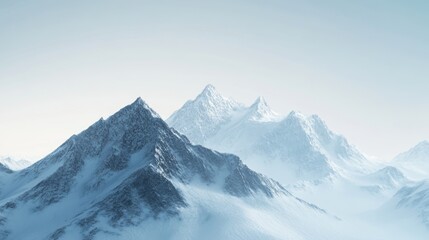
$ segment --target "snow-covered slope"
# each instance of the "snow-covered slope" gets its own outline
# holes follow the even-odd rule
[[[411,184],[400,189],[392,198],[383,208],[383,210],[391,212],[392,215],[395,214],[404,218],[414,218],[421,222],[429,229],[429,180],[424,180],[426,181],[421,181],[414,184]]]
[[[342,136],[333,133],[317,115],[307,116],[297,112],[292,112],[286,116],[281,116],[272,111],[264,99],[260,97],[248,108],[222,96],[210,85],[193,101],[189,101],[166,121],[171,126],[188,137],[190,141],[199,144],[221,151],[234,153],[246,160],[246,164],[259,171],[285,183],[289,183],[299,180],[317,180],[337,174],[341,175],[349,171],[370,172],[371,166],[365,157]],[[202,100],[211,104],[201,104]]]
[[[140,239],[144,236],[150,239],[327,239],[352,239],[339,230],[332,230],[332,225],[343,224],[319,208],[293,196],[278,183],[251,170],[234,155],[219,153],[200,146],[194,146],[186,138],[171,128],[151,109],[140,98],[105,120],[100,120],[81,133],[73,136],[47,157],[22,171],[0,175],[0,239]]]
[[[381,189],[396,189],[401,187],[410,182],[404,175],[401,171],[396,168],[391,166],[387,166],[373,173],[368,175],[366,179],[367,180],[369,184],[374,185]]]
[[[406,176],[413,180],[418,180],[418,182],[408,184],[400,189],[384,207],[383,210],[392,214],[395,214],[395,217],[414,219],[422,223],[429,229],[429,151],[429,141],[423,141],[407,151],[400,154],[394,158],[391,162],[392,165],[403,171]]]
[[[216,134],[222,125],[230,120],[232,114],[242,108],[241,105],[230,99],[224,97],[219,94],[212,85],[208,85],[196,99],[191,101],[186,102],[184,106],[173,114],[168,120],[169,124],[176,126],[176,129],[180,129],[181,133],[186,135],[193,143],[200,144],[204,143],[209,138]]]
[[[12,170],[14,171],[23,169],[31,165],[32,163],[29,161],[22,159],[17,159],[19,160],[10,157],[0,156],[0,163]]]
[[[418,180],[429,178],[429,141],[422,141],[414,147],[405,152],[400,154],[393,159],[391,163],[395,166],[399,168],[403,171],[411,178]]]

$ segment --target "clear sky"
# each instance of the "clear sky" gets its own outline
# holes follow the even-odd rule
[[[320,115],[334,131],[342,134],[365,153],[387,159],[429,137],[429,1],[362,0],[350,1],[221,0],[211,1],[131,1],[85,0],[59,1],[1,0],[0,5],[0,155],[11,155],[36,160],[52,151],[70,136],[83,130],[101,117],[107,117],[140,96],[165,119],[188,99],[194,98],[209,82],[225,95],[250,105],[261,94],[276,112],[286,113],[293,110]]]

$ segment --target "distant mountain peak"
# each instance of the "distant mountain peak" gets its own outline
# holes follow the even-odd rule
[[[304,123],[305,122],[307,117],[305,115],[298,111],[292,110],[294,111],[292,111],[285,117],[283,121],[296,121],[302,123]]]
[[[206,86],[200,94],[196,97],[195,101],[202,100],[210,100],[223,99],[227,99],[221,95],[216,89],[214,86],[209,84],[209,85]]]
[[[305,117],[305,115],[298,111],[294,110],[293,110],[287,115],[287,119],[288,117],[293,118],[299,118],[304,119]]]
[[[242,105],[229,98],[223,96],[211,85],[207,85],[204,89],[194,100],[188,101],[178,110],[169,117],[166,121],[170,126],[172,126],[177,130],[191,139],[194,143],[201,144],[210,136],[215,134],[219,129],[219,125],[228,121],[232,116],[235,111],[242,108]]]
[[[255,101],[249,108],[249,115],[248,113],[250,119],[256,121],[271,121],[275,119],[279,115],[273,111],[271,109],[265,100],[262,96],[259,96]]]
[[[282,116],[272,111],[264,98],[259,96],[248,108],[238,104],[219,94],[212,85],[208,85],[198,96],[195,100],[188,101],[184,106],[173,114],[167,121],[170,126],[186,136],[191,142],[211,147],[222,152],[231,152],[256,162],[254,159],[273,159],[296,166],[297,176],[309,176],[309,178],[329,175],[333,172],[334,168],[346,171],[345,169],[353,171],[359,167],[366,159],[357,149],[347,143],[345,138],[330,131],[322,119],[316,115],[307,116],[297,111],[292,111],[286,116]],[[302,153],[308,153],[306,156]]]
[[[407,151],[400,154],[394,158],[394,161],[401,162],[406,162],[410,161],[417,162],[429,162],[429,142],[426,140],[420,142],[416,145]]]
[[[17,159],[7,156],[0,156],[0,164],[1,164],[7,168],[14,171],[23,169],[31,165],[31,162],[28,161],[23,159]]]
[[[204,88],[203,93],[209,94],[207,93],[215,93],[217,92],[215,87],[211,84],[209,84]]]
[[[258,105],[263,105],[267,106],[267,104],[265,98],[262,96],[258,96],[258,97],[255,101],[253,105],[257,104]]]
[[[255,101],[250,107],[250,108],[255,109],[261,110],[268,109],[270,110],[270,108],[265,99],[261,96],[259,96]]]

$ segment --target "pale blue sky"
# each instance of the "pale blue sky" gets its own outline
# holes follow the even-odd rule
[[[234,1],[228,0],[206,1],[80,1],[56,1],[2,0],[0,4],[0,155],[12,155],[36,160],[52,151],[71,135],[79,132],[101,117],[106,117],[140,96],[165,118],[189,99],[195,97],[207,83],[213,84],[225,95],[248,104],[262,94],[275,111],[282,113],[298,110],[306,114],[318,113],[334,131],[341,133],[366,153],[387,159],[429,137],[429,13],[429,1],[362,1],[276,1],[262,0]]]

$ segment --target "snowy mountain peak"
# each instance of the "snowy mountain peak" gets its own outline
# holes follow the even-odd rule
[[[297,124],[302,126],[309,125],[308,120],[307,122],[307,117],[303,114],[297,111],[291,111],[283,120],[282,122],[285,123],[290,124],[292,123]]]
[[[268,104],[267,104],[265,99],[263,98],[265,97],[259,96],[252,105],[252,106],[256,106],[254,105],[259,106],[268,107]]]
[[[294,110],[292,111],[288,114],[286,118],[291,118],[300,119],[304,120],[306,118],[305,115],[297,111]]]
[[[429,142],[426,140],[419,143],[415,146],[407,151],[400,154],[396,157],[394,159],[395,162],[406,162],[410,161],[415,162],[429,162]]]
[[[31,165],[31,162],[28,161],[23,159],[16,159],[9,157],[4,156],[0,156],[0,164],[4,165],[7,168],[14,171],[23,169]]]
[[[173,114],[167,121],[169,125],[188,137],[191,142],[203,145],[224,152],[231,152],[244,158],[260,171],[269,174],[266,165],[260,162],[278,161],[285,169],[295,168],[293,173],[305,180],[328,176],[337,169],[343,173],[345,168],[353,170],[360,165],[365,161],[365,157],[355,148],[349,144],[345,138],[332,132],[318,115],[307,116],[297,111],[292,111],[286,116],[277,115],[269,106],[263,97],[258,97],[250,107],[245,107],[221,96],[210,84],[195,100],[189,101],[180,109]]]
[[[202,93],[203,94],[216,94],[217,92],[216,88],[213,85],[209,84],[204,88],[204,89]]]
[[[266,102],[264,98],[260,96],[256,100],[249,108],[248,113],[249,111],[248,116],[250,120],[257,121],[270,121],[274,120],[279,117],[278,116],[274,111],[272,111],[268,104]]]
[[[231,99],[224,96],[216,90],[214,86],[209,84],[204,89],[193,101],[189,101],[184,105],[192,106],[198,110],[203,111],[205,110],[210,112],[210,111],[214,114],[222,114],[222,112],[230,112],[237,109],[242,107],[242,105]]]
[[[228,101],[228,99],[224,97],[216,90],[214,86],[209,84],[203,90],[196,98],[195,101],[207,101],[211,102]]]
[[[220,125],[229,121],[235,111],[242,108],[242,105],[230,99],[223,96],[219,93],[216,90],[212,85],[208,85],[195,99],[187,102],[178,110],[169,117],[166,122],[177,130],[191,139],[192,143],[201,144],[209,137],[217,133]]]

